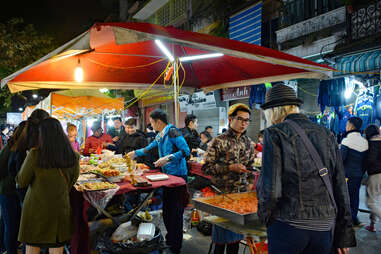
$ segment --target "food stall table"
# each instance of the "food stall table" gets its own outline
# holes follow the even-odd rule
[[[87,213],[86,215],[87,209],[92,205],[84,197],[85,193],[82,193],[78,191],[72,192],[72,205],[76,228],[75,229],[75,233],[72,239],[71,244],[71,254],[90,254],[90,235],[89,231]],[[151,182],[152,186],[142,187],[134,187],[131,183],[127,182],[117,183],[119,185],[119,189],[116,193],[116,195],[123,194],[134,191],[143,190],[149,191],[150,190],[154,190],[162,187],[166,187],[171,188],[184,186],[184,191],[186,191],[186,183],[184,179],[176,176],[168,175],[169,179],[161,181],[157,181]],[[155,173],[147,173],[142,175],[144,176],[151,175]]]
[[[242,225],[232,222],[227,219],[217,216],[211,215],[203,218],[204,220],[212,224],[231,231],[236,233],[244,235],[251,254],[256,254],[260,253],[260,251],[255,244],[254,241],[260,243],[259,246],[263,245],[267,238],[266,227],[260,224],[259,221],[254,221],[246,225]]]
[[[202,166],[203,164],[197,162],[189,161],[188,164],[190,166],[189,168],[189,172],[194,175],[198,175],[199,176],[210,180],[212,177],[213,176],[205,175],[202,170]]]

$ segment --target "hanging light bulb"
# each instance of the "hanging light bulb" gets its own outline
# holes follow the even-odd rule
[[[80,63],[80,59],[78,59],[78,64],[76,68],[75,69],[75,81],[78,82],[82,82],[83,80],[83,70]]]

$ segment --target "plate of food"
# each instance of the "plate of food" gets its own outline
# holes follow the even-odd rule
[[[113,183],[105,182],[88,182],[80,184],[80,186],[83,190],[88,191],[99,191],[111,189],[114,189],[118,187],[118,185]]]

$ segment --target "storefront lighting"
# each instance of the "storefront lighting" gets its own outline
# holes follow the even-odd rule
[[[352,95],[353,91],[353,89],[351,88],[347,88],[345,91],[344,95],[345,99],[350,99]]]
[[[80,63],[80,59],[78,59],[78,64],[76,68],[75,69],[75,81],[78,82],[82,82],[83,80],[83,70]]]
[[[114,126],[113,125],[113,121],[112,120],[108,120],[107,125],[110,127]]]
[[[92,126],[95,121],[94,119],[88,119],[87,122],[88,127],[92,127]]]
[[[36,98],[37,100],[38,96],[37,94],[33,94],[32,96],[35,100]]]
[[[98,90],[102,93],[107,93],[109,90],[107,88],[103,88]]]
[[[351,81],[355,84],[359,85],[360,87],[364,87],[364,84],[361,82],[355,79],[354,79]]]
[[[174,61],[174,57],[172,55],[169,51],[161,41],[156,39],[155,42],[156,44],[160,49],[167,57],[172,63]]]
[[[210,54],[206,54],[190,56],[182,57],[179,58],[180,61],[183,62],[197,60],[205,59],[210,58],[220,57],[224,55],[225,54],[219,53],[214,53]]]
[[[20,107],[19,110],[21,113],[23,110],[23,108]]]

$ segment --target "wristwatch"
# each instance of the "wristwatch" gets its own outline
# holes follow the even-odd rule
[[[168,157],[167,155],[167,162],[170,162],[173,158],[174,156],[173,155],[169,155]]]

